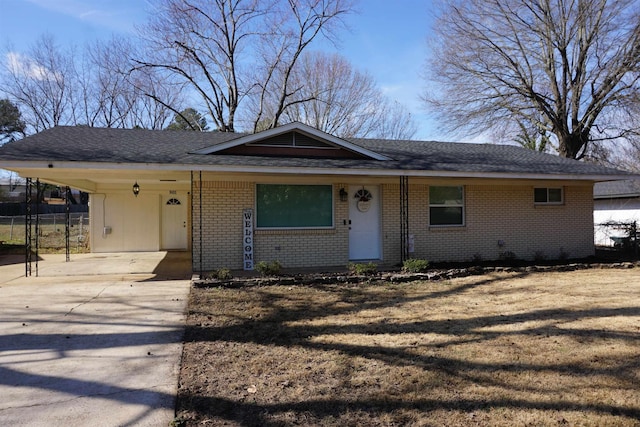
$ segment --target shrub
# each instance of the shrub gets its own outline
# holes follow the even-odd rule
[[[264,261],[260,261],[255,265],[255,269],[259,272],[261,276],[275,276],[279,275],[282,265],[277,261],[268,262]]]
[[[224,268],[220,268],[222,269],[217,270],[217,278],[221,280],[228,280],[233,278],[233,276],[230,269]]]
[[[565,261],[569,259],[570,254],[561,247],[560,250],[559,254],[558,259],[562,261]]]
[[[547,258],[544,252],[542,251],[536,251],[534,255],[534,261],[537,262],[544,262]]]
[[[419,273],[424,272],[429,268],[429,263],[427,260],[419,259],[415,259],[408,259],[403,262],[402,272],[410,273]]]
[[[499,259],[503,261],[515,261],[516,259],[516,255],[514,252],[510,251],[504,251],[499,254]]]
[[[214,270],[207,275],[206,278],[209,279],[225,280],[229,280],[233,278],[232,274],[230,269],[225,268],[220,268],[222,269]]]
[[[376,273],[377,269],[377,265],[372,262],[367,263],[349,263],[348,268],[351,274],[358,275],[372,275]]]
[[[482,264],[484,260],[482,254],[480,253],[475,253],[472,258],[472,262],[477,265]]]

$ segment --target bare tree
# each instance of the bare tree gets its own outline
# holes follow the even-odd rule
[[[160,70],[163,76],[174,84],[185,84],[191,94],[201,101],[200,110],[205,112],[219,131],[235,132],[236,115],[243,99],[252,91],[259,97],[268,95],[277,99],[272,116],[265,118],[264,111],[258,108],[253,123],[269,121],[269,127],[276,126],[280,117],[299,88],[290,87],[290,74],[300,55],[314,39],[321,35],[330,37],[343,15],[350,11],[350,0],[164,0],[141,34],[146,41],[147,49],[145,54],[136,59],[135,71],[147,69]],[[165,100],[155,99],[169,106]],[[179,113],[180,109],[175,108],[173,113]]]
[[[323,131],[343,137],[373,137],[395,139],[409,139],[416,133],[416,126],[407,110],[397,102],[392,102],[384,96],[371,75],[359,72],[342,56],[335,54],[327,54],[313,51],[302,55],[297,66],[293,69],[290,80],[293,86],[300,88],[291,101],[298,99],[303,102],[291,102],[281,117],[281,121],[297,121],[307,124]],[[278,105],[267,110],[271,116]],[[275,104],[279,100],[275,97],[269,100]]]
[[[8,52],[4,76],[4,91],[12,100],[22,108],[26,124],[36,132],[45,129],[58,125],[67,124],[72,121],[74,112],[71,80],[75,74],[73,63],[69,58],[73,56],[73,49],[63,53],[51,35],[42,35],[25,56],[14,52]]]
[[[80,51],[73,46],[66,49],[61,48],[50,35],[43,35],[25,54],[9,50],[2,79],[2,88],[11,101],[22,109],[28,132],[36,132],[59,125],[77,125],[111,127],[137,127],[162,129],[172,116],[172,109],[153,100],[159,97],[176,109],[182,108],[181,87],[165,83],[162,76],[157,76],[153,70],[146,70],[133,74],[129,73],[133,48],[129,40],[116,38],[106,42],[97,42]]]
[[[279,2],[270,15],[269,31],[263,35],[259,50],[262,61],[261,74],[257,80],[259,97],[258,109],[254,122],[254,132],[266,119],[269,129],[278,126],[281,117],[287,109],[296,104],[303,103],[313,99],[300,96],[300,92],[305,85],[294,81],[292,74],[301,55],[320,34],[330,40],[334,40],[337,28],[342,24],[344,16],[352,11],[352,2],[348,0],[287,0]],[[269,116],[265,117],[265,103],[268,97],[275,99]]]
[[[265,15],[271,4],[265,1],[251,0],[164,0],[147,26],[143,28],[141,34],[147,44],[145,53],[136,59],[134,70],[158,70],[174,84],[186,83],[189,89],[201,100],[208,115],[218,130],[233,132],[235,128],[235,114],[241,99],[251,87],[241,79],[247,57],[243,56],[251,40],[259,31],[259,18]],[[166,99],[156,98],[160,102],[170,106]],[[176,108],[173,113],[179,114],[180,110]]]
[[[391,102],[386,98],[379,106],[377,113],[378,117],[378,122],[371,135],[364,135],[378,138],[408,140],[413,138],[417,130],[417,126],[411,114],[406,107],[396,101]]]
[[[147,68],[131,72],[133,64],[133,58],[139,55],[129,39],[115,37],[106,42],[97,42],[89,47],[91,68],[94,70],[93,83],[96,93],[94,101],[98,111],[98,119],[102,126],[111,127],[162,129],[173,115],[173,111],[183,108],[184,103],[182,93],[184,85],[171,82],[156,69]]]
[[[560,155],[580,159],[592,151],[590,146],[619,138],[637,136],[640,128],[634,110],[640,100],[639,72],[640,50],[640,27],[639,2],[635,0],[534,0],[447,0],[434,26],[433,54],[428,73],[435,89],[425,96],[426,102],[433,107],[450,129],[462,129],[480,132],[502,128],[512,135],[520,133],[522,124],[554,142]]]

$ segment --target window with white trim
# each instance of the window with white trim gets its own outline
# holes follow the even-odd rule
[[[464,190],[463,186],[429,186],[429,226],[464,226]]]
[[[256,227],[261,228],[328,228],[333,227],[333,185],[300,185],[278,184],[256,184]]]
[[[557,204],[555,205],[563,204],[564,200],[564,192],[562,187],[549,188],[545,187],[543,188],[534,188],[534,203],[537,204]]]

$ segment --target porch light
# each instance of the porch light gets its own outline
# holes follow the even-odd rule
[[[132,189],[134,196],[136,196],[137,197],[140,191],[140,187],[136,180],[132,188]]]
[[[348,199],[348,192],[344,189],[346,188],[341,188],[339,192],[340,200],[342,202],[346,202]]]

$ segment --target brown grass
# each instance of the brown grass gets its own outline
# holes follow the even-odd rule
[[[44,224],[40,226],[40,235],[38,241],[39,251],[43,253],[51,253],[64,252],[66,247],[64,223],[55,225],[49,224]],[[24,223],[11,226],[7,224],[0,224],[0,240],[7,249],[13,252],[18,251],[22,253],[23,249],[9,246],[24,246],[25,242],[25,230]],[[79,227],[75,226],[70,229],[70,251],[73,253],[84,253],[89,252],[89,227],[87,224],[82,230],[82,237],[78,239],[80,232]],[[32,245],[35,251],[35,226],[32,230]],[[0,250],[5,248],[0,246]]]
[[[567,273],[497,274],[445,281],[392,285],[281,286],[235,289],[191,289],[188,323],[176,414],[191,426],[316,425],[320,426],[481,425],[550,425],[623,426],[640,425],[640,269],[624,270],[589,270]]]

